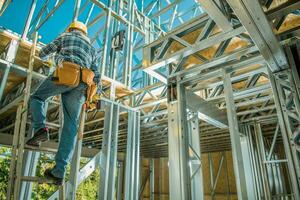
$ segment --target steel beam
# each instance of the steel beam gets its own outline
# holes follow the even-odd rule
[[[212,20],[225,32],[231,31],[233,29],[230,23],[226,17],[219,8],[213,0],[198,0],[203,8],[204,8]]]
[[[282,48],[280,44],[276,38],[273,32],[269,22],[258,0],[226,0],[231,7],[243,25],[258,48],[260,52],[267,62],[269,67],[273,71],[278,71],[287,67],[288,63],[286,57]]]
[[[8,6],[12,1],[13,0],[3,0],[0,4],[0,16],[4,13]]]
[[[186,95],[187,103],[188,101],[187,107],[193,111],[198,113],[198,117],[202,120],[210,124],[220,128],[224,128],[228,127],[227,118],[226,113],[223,111],[217,108],[214,104],[203,99],[199,96],[190,91],[186,90]]]
[[[150,60],[144,60],[143,63],[143,69],[145,70],[150,69],[154,70],[166,65],[177,60],[188,56],[194,54],[194,53],[209,47],[215,44],[217,44],[228,39],[245,32],[245,31],[244,27],[239,27],[231,31],[217,34],[206,39],[202,40],[197,43],[193,44],[193,46],[184,48],[174,53],[164,57],[152,63],[151,62]]]

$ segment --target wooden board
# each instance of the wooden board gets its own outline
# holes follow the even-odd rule
[[[115,83],[116,89],[116,96],[119,98],[132,94],[134,91],[127,87],[123,84],[106,76],[102,76],[104,77],[101,77],[101,81],[102,85],[104,88],[109,88],[113,82],[114,85]],[[109,94],[110,90],[107,90],[107,94]]]
[[[237,200],[235,178],[233,168],[232,151],[225,151],[226,158],[223,163],[223,164],[216,188],[216,200],[223,200],[227,199],[227,191],[230,195],[230,199]],[[158,159],[155,159],[154,177],[155,175],[155,199],[162,199],[166,200],[169,199],[169,173],[168,158],[162,158]],[[210,192],[210,172],[208,158],[208,154],[206,153],[201,155],[202,157],[203,180],[205,196],[205,199],[211,199]],[[214,175],[216,176],[218,168],[219,161],[221,156],[219,153],[211,153],[213,163],[213,167]],[[150,193],[149,189],[150,185],[149,180],[148,180],[145,186],[145,188],[141,199],[149,199]],[[145,177],[146,170],[149,166],[150,163],[148,159],[143,158],[142,160],[143,166],[143,170],[141,176]],[[227,170],[228,178],[226,175],[225,161],[227,164]]]

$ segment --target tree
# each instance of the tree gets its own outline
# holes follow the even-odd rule
[[[83,183],[79,185],[76,195],[76,199],[81,200],[92,200],[96,199],[97,195],[97,191],[99,187],[99,176],[100,178],[99,168],[92,173],[90,177],[83,182]],[[11,149],[6,147],[0,147],[0,199],[6,199],[6,195],[9,172],[10,164]],[[34,200],[45,200],[49,198],[58,188],[57,186],[49,184],[40,184],[34,183],[33,186],[32,194],[31,198]],[[49,155],[41,152],[36,171],[36,176],[42,177],[45,170],[54,166],[53,155]],[[82,158],[81,161],[81,167],[89,160]],[[70,171],[70,167],[68,167],[67,172],[67,178]]]
[[[7,186],[9,175],[10,162],[10,158],[9,156],[11,153],[9,148],[5,147],[0,147],[0,153],[1,157],[0,158],[0,199],[6,199]]]

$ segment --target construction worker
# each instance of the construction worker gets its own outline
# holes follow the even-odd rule
[[[52,169],[47,169],[45,172],[45,177],[52,180],[56,185],[62,185],[67,165],[72,157],[73,151],[75,146],[79,119],[82,106],[86,102],[87,83],[82,81],[83,77],[82,70],[85,69],[89,71],[93,74],[92,79],[96,84],[100,85],[99,70],[99,59],[87,35],[87,27],[82,23],[78,21],[74,21],[69,27],[66,32],[49,44],[41,49],[39,54],[40,58],[44,60],[49,56],[53,55],[56,67],[56,71],[45,80],[31,97],[30,100],[30,109],[34,131],[34,136],[26,142],[27,145],[38,146],[43,142],[49,141],[49,131],[46,125],[46,118],[45,101],[51,97],[61,94],[61,102],[63,109],[63,115],[64,117],[62,130],[57,153],[55,157],[56,166]],[[66,84],[70,79],[74,79],[76,83]]]

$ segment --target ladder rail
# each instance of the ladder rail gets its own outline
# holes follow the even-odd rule
[[[26,81],[26,86],[24,92],[24,98],[22,108],[21,124],[20,129],[18,147],[18,157],[16,167],[16,175],[14,187],[14,199],[17,200],[19,199],[20,190],[21,182],[22,166],[24,151],[24,145],[26,129],[27,120],[28,108],[28,102],[30,97],[30,93],[32,78],[32,74],[35,56],[36,47],[38,36],[38,35],[37,31],[34,35],[33,44],[31,49],[30,56],[29,66],[28,68],[29,72]]]

